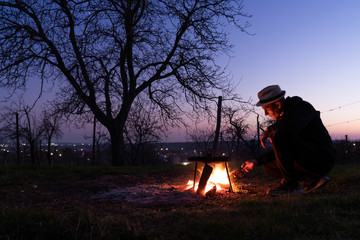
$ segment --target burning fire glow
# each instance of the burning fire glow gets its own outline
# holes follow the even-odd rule
[[[216,186],[216,191],[221,191],[221,190],[225,191],[229,189],[229,181],[227,173],[224,164],[215,164],[215,166],[212,165],[213,169],[212,173],[208,181],[205,189],[205,193],[215,188]],[[194,181],[193,180],[189,180],[187,184],[187,190],[191,189],[194,185]],[[198,188],[198,181],[195,185],[195,187],[194,191],[196,192]],[[200,173],[200,177],[201,177],[202,169],[201,170],[197,169]]]

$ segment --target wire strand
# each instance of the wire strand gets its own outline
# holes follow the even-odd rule
[[[320,112],[322,113],[333,112],[331,111],[339,110],[344,107],[346,107],[360,102],[360,100],[356,101],[351,103],[345,104],[336,108],[334,108],[324,111]]]
[[[360,118],[356,119],[355,119],[347,121],[340,122],[332,124],[326,125],[326,127],[330,127],[343,124],[350,123],[350,122],[359,121],[360,119]]]

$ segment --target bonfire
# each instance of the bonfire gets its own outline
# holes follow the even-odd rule
[[[189,161],[195,162],[194,179],[187,182],[188,190],[192,190],[199,195],[206,196],[212,195],[216,193],[226,193],[227,191],[232,192],[232,187],[228,167],[229,157],[217,157],[213,158],[203,157],[194,157],[189,159]],[[198,170],[201,173],[200,178],[196,184],[196,178]],[[198,163],[204,163],[203,167],[199,170],[198,167]]]

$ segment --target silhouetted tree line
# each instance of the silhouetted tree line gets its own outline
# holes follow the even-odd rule
[[[4,164],[49,164],[90,165],[111,164],[111,150],[109,137],[103,127],[98,125],[94,132],[95,136],[85,136],[86,139],[94,138],[94,148],[82,150],[71,147],[64,147],[60,149],[54,147],[53,141],[60,138],[63,133],[61,129],[66,126],[66,121],[60,113],[56,111],[51,113],[48,109],[43,111],[39,119],[32,106],[25,105],[23,101],[19,103],[13,102],[10,106],[6,107],[3,113],[0,117],[1,123],[0,136],[0,140],[11,145],[10,153],[4,150],[3,159]],[[134,165],[143,164],[160,163],[159,159],[154,150],[154,145],[159,142],[163,133],[159,120],[150,116],[151,111],[144,111],[149,106],[139,104],[135,110],[130,115],[131,120],[127,126],[124,133],[126,137],[126,153],[128,157],[128,163]],[[16,145],[16,138],[22,143],[17,153]]]

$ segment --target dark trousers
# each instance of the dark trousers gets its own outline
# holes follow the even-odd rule
[[[302,181],[310,177],[319,177],[327,175],[334,165],[335,159],[333,152],[328,152],[321,150],[313,143],[297,138],[292,138],[287,136],[275,135],[271,140],[273,150],[264,156],[262,160],[264,172],[268,175],[275,178],[285,179],[287,181]]]

